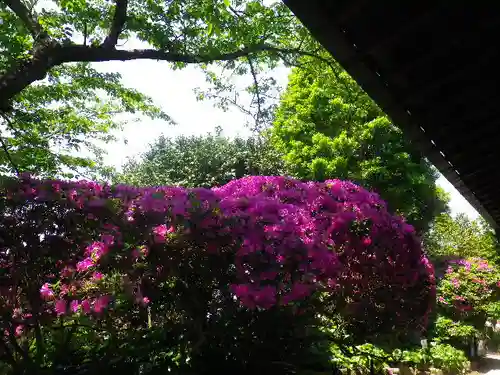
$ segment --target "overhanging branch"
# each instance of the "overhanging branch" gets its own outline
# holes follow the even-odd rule
[[[284,54],[313,55],[296,49],[284,49],[265,44],[259,44],[247,47],[231,52],[225,53],[190,55],[152,49],[119,50],[112,48],[78,45],[64,45],[54,42],[45,47],[29,60],[18,63],[0,77],[0,111],[6,110],[11,99],[32,83],[38,80],[44,79],[50,69],[61,64],[72,62],[89,62],[124,61],[142,59],[152,59],[172,62],[197,63],[208,63],[218,61],[226,61],[233,60],[261,52],[268,52]]]
[[[42,28],[36,19],[34,15],[32,15],[29,9],[19,0],[2,0],[19,18],[25,25],[33,37],[33,38],[37,39],[43,32]]]
[[[103,47],[108,48],[113,48],[117,45],[119,37],[124,28],[125,23],[127,18],[127,14],[128,0],[116,0],[115,5],[115,10],[113,18],[111,27],[108,35],[103,43]]]

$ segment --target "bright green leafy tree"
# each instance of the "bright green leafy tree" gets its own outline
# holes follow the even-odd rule
[[[288,88],[282,97],[271,132],[272,142],[284,156],[287,168],[291,174],[300,178],[319,180],[334,178],[350,179],[378,192],[389,203],[389,208],[404,215],[420,232],[424,231],[433,217],[444,209],[444,204],[436,187],[437,172],[421,155],[413,150],[410,143],[404,138],[401,130],[392,124],[390,120],[347,73],[335,62],[326,58],[323,62],[306,58],[301,61],[303,66],[294,69],[290,77]]]
[[[115,116],[122,113],[139,113],[154,118],[162,118],[168,121],[168,116],[153,104],[151,99],[133,89],[125,87],[120,81],[120,75],[115,73],[102,73],[91,66],[89,62],[76,62],[64,65],[55,65],[43,75],[37,75],[34,79],[43,79],[35,84],[27,85],[9,101],[9,90],[20,84],[28,76],[31,62],[35,70],[43,56],[38,56],[36,48],[42,48],[35,43],[27,28],[14,13],[0,3],[0,48],[2,52],[0,59],[0,89],[0,123],[2,146],[0,154],[0,173],[27,171],[41,175],[54,175],[61,172],[69,177],[86,169],[94,169],[100,166],[101,149],[96,146],[96,141],[108,141],[112,139],[110,132],[120,127],[121,123],[115,120]],[[46,12],[41,12],[40,21],[55,39],[64,38],[63,25],[66,21],[67,13]],[[11,8],[18,10],[24,4],[10,2]],[[75,151],[86,151],[87,155],[76,156]],[[19,78],[15,81],[9,81],[15,77]]]
[[[429,255],[435,259],[440,258],[447,258],[451,257],[460,258],[477,257],[495,261],[498,260],[498,244],[494,233],[485,220],[481,218],[474,220],[469,219],[465,214],[460,214],[454,217],[446,213],[437,216],[433,222],[429,231],[426,233],[425,240],[426,249]]]
[[[264,140],[257,137],[231,139],[222,136],[219,131],[215,135],[193,136],[181,136],[174,139],[162,137],[152,144],[149,149],[137,160],[130,160],[124,167],[124,172],[116,177],[116,181],[140,186],[161,185],[179,185],[189,187],[210,187],[224,184],[233,179],[251,175],[282,175],[283,164],[279,154]]]
[[[174,0],[161,2],[145,0],[47,0],[40,4],[27,0],[1,0],[0,8],[0,102],[2,153],[0,157],[0,172],[5,173],[27,170],[42,175],[53,175],[68,170],[94,167],[99,160],[99,150],[95,148],[95,139],[108,140],[110,131],[120,126],[115,115],[122,113],[135,113],[168,120],[168,116],[155,107],[149,98],[138,92],[122,85],[118,74],[103,74],[93,68],[94,62],[146,59],[169,61],[174,68],[181,68],[194,63],[205,71],[216,93],[222,98],[224,92],[236,90],[235,86],[225,80],[221,70],[238,75],[248,74],[253,78],[248,90],[252,98],[248,108],[257,114],[257,124],[270,116],[264,93],[272,89],[273,81],[261,77],[260,73],[286,59],[286,63],[292,63],[303,54],[314,55],[319,46],[283,3],[258,0]],[[88,157],[75,157],[73,151],[80,148],[91,151]],[[135,40],[143,49],[126,49],[126,40]]]

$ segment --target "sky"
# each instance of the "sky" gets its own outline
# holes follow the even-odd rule
[[[166,62],[150,60],[137,60],[124,62],[117,61],[100,63],[93,65],[98,69],[104,72],[116,72],[121,74],[125,85],[138,90],[152,98],[155,104],[162,108],[177,124],[171,125],[161,120],[152,120],[145,117],[138,122],[132,122],[126,125],[122,131],[116,133],[118,140],[105,146],[107,153],[105,162],[119,170],[129,157],[136,157],[146,150],[149,144],[153,142],[162,134],[168,137],[173,137],[181,135],[199,135],[214,131],[217,126],[222,127],[224,135],[231,137],[238,136],[248,136],[250,132],[245,125],[249,118],[235,107],[225,112],[221,109],[215,107],[212,101],[198,101],[194,92],[196,87],[207,88],[204,74],[193,66],[180,70],[172,70]],[[464,213],[472,219],[478,218],[479,214],[442,175],[436,183],[451,195],[450,207],[452,214]],[[273,74],[279,85],[285,87],[287,82],[288,70],[284,68],[278,68]],[[143,47],[132,43],[121,48],[138,48]]]

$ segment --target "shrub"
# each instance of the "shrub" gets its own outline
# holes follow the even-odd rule
[[[469,258],[469,259],[454,261],[450,263],[445,276],[439,285],[438,304],[443,315],[455,321],[460,321],[473,326],[477,329],[482,329],[488,317],[495,319],[500,318],[497,313],[498,309],[498,300],[500,296],[500,273],[495,266],[491,265],[488,261],[480,258]]]
[[[117,370],[128,373],[195,368],[201,373],[232,370],[251,373],[259,369],[298,365],[312,345],[310,340],[319,301],[326,306],[323,313],[340,314],[347,323],[364,327],[366,332],[424,327],[434,289],[432,268],[424,256],[412,228],[400,218],[391,216],[378,196],[348,182],[305,183],[282,177],[247,177],[212,190],[163,187],[142,189],[125,186],[101,186],[92,182],[39,181],[25,176],[19,180],[5,180],[0,196],[1,223],[0,228],[1,325],[4,330],[2,354],[14,369],[20,366],[31,371],[38,368],[85,373]]]

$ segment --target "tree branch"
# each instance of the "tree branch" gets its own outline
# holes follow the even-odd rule
[[[20,175],[20,172],[17,166],[13,160],[11,156],[6,143],[2,136],[0,136],[0,142],[3,150],[6,155],[7,158],[12,167],[15,171],[18,176]]]
[[[0,133],[0,143],[3,150],[7,158],[7,159],[18,176],[20,175],[20,171],[17,165],[14,161],[11,155],[7,145],[2,135]],[[7,125],[7,127],[12,128],[12,125],[8,117],[1,113],[0,112],[0,116],[6,121]]]
[[[19,0],[2,0],[20,19],[25,25],[35,40],[44,32],[42,28],[36,19],[34,15],[32,15],[29,9]]]
[[[286,54],[315,55],[295,49],[284,49],[265,44],[258,44],[227,53],[190,55],[152,49],[117,50],[108,48],[82,45],[63,45],[53,41],[49,43],[30,59],[20,62],[0,77],[0,111],[5,111],[9,106],[10,100],[35,81],[44,79],[51,68],[65,63],[74,62],[124,61],[142,59],[152,59],[172,62],[197,63],[209,63],[217,61],[224,61],[233,60],[261,52],[269,52]]]
[[[254,83],[255,96],[257,103],[257,113],[254,119],[255,121],[255,131],[256,129],[257,131],[260,126],[260,118],[262,117],[261,102],[262,102],[260,94],[260,88],[258,82],[257,73],[252,60],[250,56],[247,56],[247,58],[250,68]]]
[[[102,46],[106,48],[114,48],[117,44],[120,35],[124,28],[125,23],[127,18],[127,14],[128,0],[116,0],[115,5],[115,10],[113,18],[111,27],[108,35],[104,41]]]

